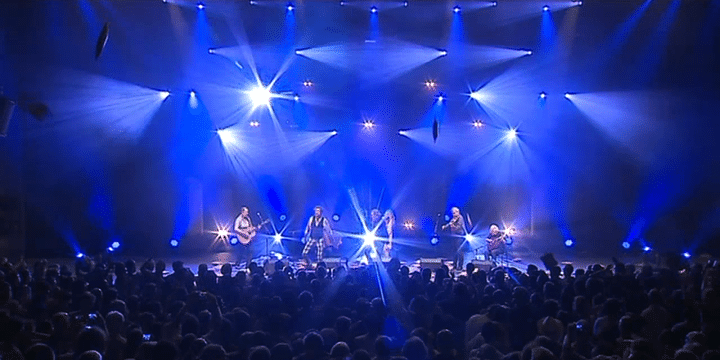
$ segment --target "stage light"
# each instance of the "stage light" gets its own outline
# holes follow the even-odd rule
[[[239,240],[237,236],[235,235],[233,235],[229,237],[229,243],[234,246],[235,244],[236,246],[239,242]]]
[[[343,6],[345,5],[345,2],[344,1],[340,1],[340,5]]]
[[[196,96],[196,92],[193,90],[190,91],[190,96],[191,98],[195,98]]]
[[[269,105],[272,94],[270,93],[269,89],[262,87],[257,87],[247,92],[247,93],[255,107],[263,105]]]
[[[281,243],[282,241],[282,235],[280,234],[275,234],[273,237],[273,242],[276,243]]]
[[[252,5],[257,5],[257,1],[253,0],[251,0],[250,3]]]
[[[78,252],[77,254],[76,252],[76,258],[78,258],[79,259],[84,257],[85,256],[82,252]]]
[[[331,133],[332,136],[333,134],[333,136],[338,134],[339,133],[335,130],[334,129]]]
[[[455,13],[459,13],[461,10],[460,6],[456,5],[453,9],[454,14]]]
[[[279,216],[279,220],[283,222],[287,220],[287,216],[286,214],[282,214]]]
[[[310,80],[306,80],[303,82],[303,86],[308,87],[313,86],[313,84]]]
[[[543,6],[542,10],[546,12],[550,10],[548,9],[550,9],[548,5],[544,5],[546,6]]]
[[[403,227],[407,230],[413,230],[415,228],[415,224],[412,221],[408,220],[404,222]]]
[[[370,12],[373,13],[377,13],[378,9],[376,6],[372,6],[370,9]]]
[[[298,102],[300,99],[299,95],[294,95],[294,101]]]
[[[473,91],[475,92],[471,92],[470,95],[471,98],[477,101],[481,101],[482,97],[482,94],[478,91]]]
[[[178,240],[172,239],[169,243],[171,247],[178,247],[179,244]]]
[[[433,246],[438,244],[439,242],[439,238],[436,234],[435,236],[433,236],[430,240],[431,245],[433,245]]]
[[[445,50],[440,50],[439,53],[440,56],[444,56],[447,55],[447,51]]]
[[[534,53],[532,51],[528,50],[527,52],[526,50],[526,55],[531,55]]]
[[[293,11],[295,7],[294,6],[292,3],[289,3],[287,6],[287,10],[289,11]]]
[[[630,243],[626,241],[622,242],[622,247],[625,249],[629,249],[630,247]]]
[[[683,252],[682,255],[684,258],[689,259],[691,256],[692,255],[688,252]]]
[[[404,130],[400,130],[399,129],[398,134],[402,136],[406,136],[406,131]]]
[[[363,246],[370,247],[374,245],[374,242],[376,239],[375,233],[372,231],[367,231],[363,236]]]
[[[224,238],[228,237],[230,233],[229,232],[227,229],[218,229],[217,232],[217,236],[220,237]]]
[[[643,247],[643,251],[647,253],[648,252],[652,251],[652,248],[651,247],[646,245],[646,246]]]
[[[375,125],[373,121],[369,119],[365,119],[367,120],[364,120],[363,125],[364,129],[369,130],[371,130]]]
[[[424,84],[426,88],[431,89],[435,89],[437,84],[436,83],[434,80],[426,80]]]
[[[474,128],[479,128],[483,127],[484,124],[479,120],[474,120],[472,124]]]
[[[406,7],[408,6],[408,1],[404,1],[403,6]]]
[[[469,233],[464,235],[464,240],[468,242],[472,242],[474,240],[474,236],[471,234]]]
[[[568,92],[564,94],[564,97],[567,99],[571,99],[571,98],[573,94]]]
[[[215,49],[211,48],[209,50],[208,48],[208,52],[209,54],[213,54],[215,53]]]
[[[197,9],[202,10],[206,7],[205,6],[202,2],[198,2],[200,3],[197,3]]]
[[[259,127],[260,123],[258,121],[254,120],[255,121],[252,121],[248,124],[252,127]]]
[[[517,137],[517,130],[514,128],[510,128],[512,129],[507,130],[505,136],[506,140],[515,140]]]
[[[575,245],[575,241],[572,239],[567,239],[564,241],[564,245],[567,247],[573,247]]]
[[[493,1],[492,4],[492,6],[497,6],[498,2],[497,4],[497,1]]]
[[[543,92],[542,91],[539,95],[540,98],[542,99],[546,99],[547,97],[547,93]]]
[[[438,94],[437,100],[438,98],[438,102],[443,102],[445,98],[444,95],[440,94],[439,96]]]
[[[121,242],[115,241],[111,243],[111,247],[114,249],[116,249],[120,247],[120,243]]]
[[[106,249],[108,253],[110,253],[114,252],[115,249],[111,247],[109,247]]]
[[[168,91],[160,91],[159,94],[160,98],[164,100],[165,99],[170,95],[170,92]]]
[[[340,220],[340,215],[336,213],[337,214],[333,214],[332,216],[332,220],[336,222]]]

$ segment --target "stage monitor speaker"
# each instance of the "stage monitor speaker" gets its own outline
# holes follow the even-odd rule
[[[540,257],[540,259],[543,263],[546,269],[549,270],[554,267],[559,265],[558,261],[557,261],[552,253],[545,253],[544,255]]]
[[[329,258],[324,258],[323,261],[326,265],[327,269],[333,269],[338,267],[342,265],[347,265],[347,259],[342,258],[338,257],[333,257]]]
[[[0,97],[0,136],[5,137],[7,133],[8,128],[10,119],[13,113],[15,105],[15,102],[9,99],[4,97]]]
[[[444,263],[442,258],[420,258],[419,262],[422,269],[429,268],[427,269],[432,269],[432,270],[440,268]]]
[[[494,267],[494,263],[492,261],[482,260],[472,260],[472,262],[476,269],[485,271],[487,273]]]

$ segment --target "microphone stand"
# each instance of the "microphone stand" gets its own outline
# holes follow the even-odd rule
[[[269,237],[265,236],[265,241],[266,255],[268,262],[270,258],[269,250],[268,239],[268,238]],[[257,214],[257,215],[259,219],[262,225],[263,219],[261,215],[259,211]],[[260,230],[259,228],[258,230]]]

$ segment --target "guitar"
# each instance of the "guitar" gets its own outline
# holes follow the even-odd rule
[[[256,226],[248,227],[250,228],[241,229],[237,231],[238,239],[241,244],[246,245],[254,239],[257,234],[257,230],[258,230],[266,224],[270,222],[270,219],[266,219]]]
[[[508,234],[501,234],[503,235],[493,238],[486,239],[487,243],[487,250],[491,253],[500,250],[503,252],[505,251],[506,241]]]

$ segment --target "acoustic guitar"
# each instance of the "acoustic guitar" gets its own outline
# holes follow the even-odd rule
[[[252,241],[256,236],[258,230],[270,221],[268,218],[256,226],[249,227],[244,229],[237,230],[238,239],[241,244],[246,245]]]

